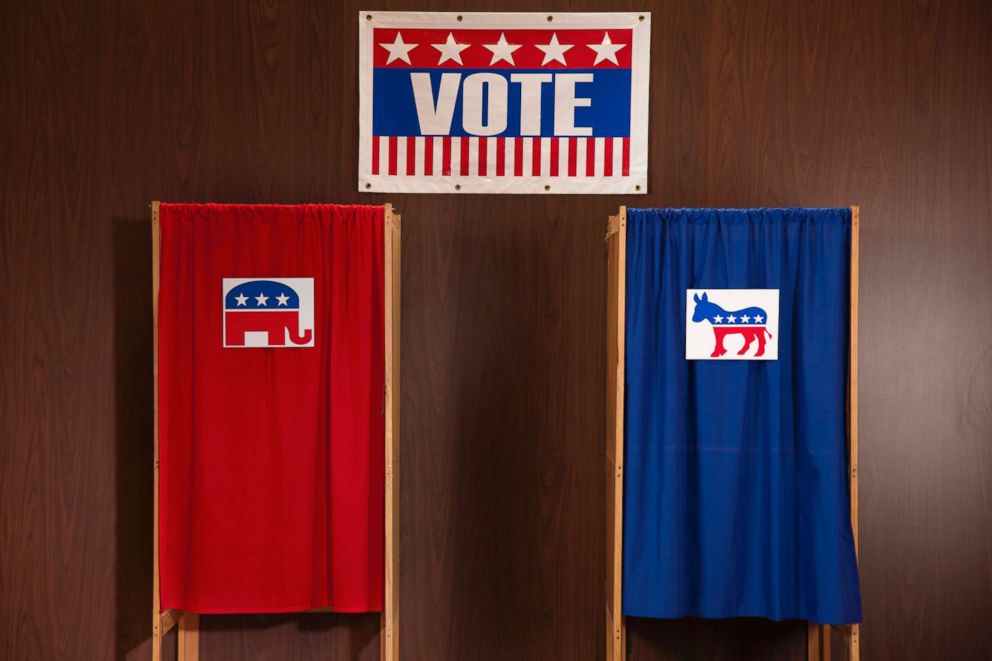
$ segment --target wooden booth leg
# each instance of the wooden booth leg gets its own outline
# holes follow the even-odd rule
[[[399,477],[400,429],[399,425],[400,407],[400,301],[401,279],[401,216],[394,212],[391,204],[385,204],[384,254],[385,342],[385,400],[384,404],[385,424],[385,591],[380,630],[380,661],[397,661],[399,657],[398,628],[399,546]]]
[[[161,238],[159,219],[159,201],[154,201],[151,206],[152,234],[153,338],[153,391],[154,395],[153,410],[153,553],[152,654],[152,661],[162,661],[162,640],[167,630],[161,608],[159,573],[159,534],[158,530],[159,508],[159,455],[158,414],[158,364],[157,360],[158,350],[158,299],[160,280],[160,260]]]
[[[846,646],[849,651],[849,657],[850,661],[860,661],[860,624],[855,624],[848,627],[846,627],[844,633]]]
[[[807,661],[830,661],[831,657],[831,627],[828,625],[824,625],[812,622],[807,622]]]
[[[623,661],[626,656],[625,623],[622,608],[622,573],[624,418],[625,337],[626,207],[621,207],[618,214],[609,218],[606,239],[608,252],[607,371],[607,429],[605,465],[606,481],[606,581],[606,661]]]
[[[852,206],[852,228],[850,266],[850,328],[848,410],[849,430],[848,456],[850,513],[856,558],[859,558],[858,469],[858,401],[859,395],[858,360],[859,344],[858,333],[859,299],[860,219],[860,206]],[[845,634],[850,661],[860,661],[860,623],[846,628]]]
[[[156,618],[153,617],[152,653],[152,661],[162,661],[162,633],[159,628],[159,625]]]
[[[152,650],[152,657],[153,661],[162,661],[162,642],[164,637],[172,627],[176,625],[181,615],[179,611],[171,609],[158,614],[158,599],[156,598],[153,610],[153,627]]]
[[[184,612],[179,621],[178,656],[178,661],[198,661],[199,657],[199,615],[195,613]]]

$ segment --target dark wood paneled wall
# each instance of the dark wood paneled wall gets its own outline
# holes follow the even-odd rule
[[[148,659],[151,519],[151,351],[149,201],[393,201],[404,217],[403,320],[401,647],[406,660],[597,659],[603,651],[605,222],[619,204],[663,206],[862,205],[861,512],[865,659],[975,659],[992,657],[992,127],[992,6],[986,1],[826,2],[648,1],[623,6],[653,11],[650,194],[639,197],[364,196],[355,192],[357,143],[356,2],[28,1],[0,5],[0,657],[7,659]],[[375,659],[378,650],[376,617],[306,616],[204,617],[203,659]],[[801,659],[805,648],[802,624],[726,621],[631,622],[631,659]],[[375,8],[534,9],[533,3],[423,2],[377,2]],[[553,2],[553,9],[596,10],[609,3]]]

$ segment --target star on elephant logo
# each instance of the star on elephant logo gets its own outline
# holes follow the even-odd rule
[[[223,278],[223,347],[283,348],[314,347],[314,278]]]

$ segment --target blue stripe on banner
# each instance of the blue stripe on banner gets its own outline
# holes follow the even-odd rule
[[[575,74],[592,75],[592,82],[574,82],[574,96],[578,99],[589,99],[590,106],[574,108],[574,125],[577,129],[592,128],[591,137],[628,137],[630,133],[631,76],[630,69],[556,70],[480,70],[392,69],[376,68],[373,80],[373,134],[379,136],[404,136],[443,135],[460,136],[483,135],[513,137],[522,136],[521,83],[511,81],[510,76],[541,74],[554,77]],[[432,113],[437,110],[442,74],[448,74],[450,88],[457,91],[450,126],[444,121],[447,113],[441,112],[440,128],[425,131],[421,125],[414,94],[413,78],[414,74],[429,74],[431,96],[429,109]],[[486,126],[501,126],[501,112],[506,111],[506,128],[498,133],[473,133],[466,129],[463,92],[468,77],[479,73],[503,77],[507,82],[505,101],[498,92],[490,99],[493,92],[489,83],[478,83],[486,78],[477,78],[469,83],[474,89],[481,90],[481,125]],[[562,85],[561,97],[565,97],[567,78],[553,79],[540,85],[540,136],[555,136],[555,85]],[[472,128],[472,118],[468,118],[469,128]],[[494,116],[489,116],[490,105]]]

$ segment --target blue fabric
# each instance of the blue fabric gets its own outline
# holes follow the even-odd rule
[[[672,210],[629,209],[627,215],[625,476],[624,494],[623,609],[626,615],[666,618],[759,616],[775,620],[800,619],[837,625],[861,620],[859,584],[850,519],[846,451],[851,215],[848,209]],[[686,290],[691,288],[780,289],[779,357],[777,361],[685,360]]]

